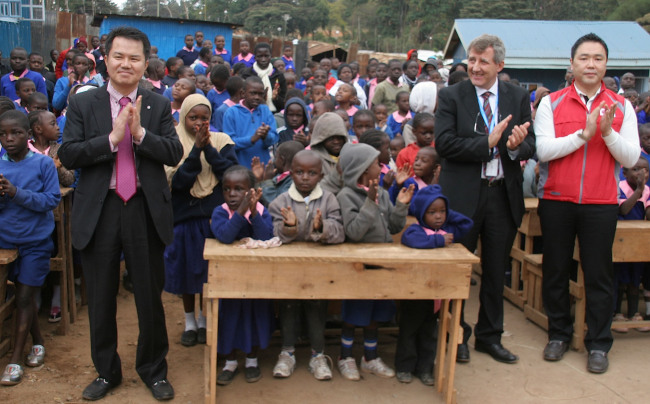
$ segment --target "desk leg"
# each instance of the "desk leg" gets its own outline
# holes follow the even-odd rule
[[[434,375],[437,385],[437,389],[440,394],[443,390],[443,385],[446,379],[444,371],[445,367],[444,365],[447,353],[447,335],[449,328],[449,323],[451,316],[449,311],[450,303],[449,299],[443,299],[439,314],[436,359],[434,366]]]
[[[208,345],[205,349],[209,349],[209,364],[206,364],[205,368],[205,372],[208,373],[206,380],[207,381],[205,401],[206,404],[216,404],[217,372],[217,352],[218,330],[219,299],[214,299],[207,299],[208,317]]]
[[[64,216],[65,258],[64,263],[67,276],[65,280],[61,278],[61,282],[67,282],[67,289],[69,297],[68,302],[70,313],[70,323],[74,323],[76,321],[77,313],[76,296],[75,291],[74,274],[73,257],[71,239],[71,223],[70,225],[71,217],[71,195],[67,195],[64,199]],[[63,301],[62,304],[66,304]]]
[[[453,299],[451,302],[451,321],[449,329],[448,355],[444,364],[444,372],[448,378],[444,381],[443,392],[446,404],[456,404],[456,391],[454,387],[455,372],[456,362],[457,346],[461,337],[460,319],[462,304],[462,299]]]

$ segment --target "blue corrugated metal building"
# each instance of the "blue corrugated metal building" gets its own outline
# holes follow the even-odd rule
[[[453,58],[455,63],[467,59],[466,48],[473,39],[485,33],[496,35],[502,39],[506,47],[505,72],[522,83],[539,84],[554,90],[563,82],[566,69],[569,65],[570,50],[575,41],[582,36],[592,32],[599,36],[609,45],[608,76],[620,76],[629,70],[637,76],[637,91],[647,91],[650,68],[650,34],[635,22],[615,21],[549,21],[529,20],[459,19],[455,22],[445,48],[445,58]]]
[[[198,31],[203,32],[206,40],[210,40],[214,42],[214,38],[218,35],[224,35],[226,43],[226,49],[232,51],[232,41],[233,31],[239,24],[213,22],[205,21],[141,16],[130,16],[122,15],[103,14],[95,16],[92,26],[100,26],[100,35],[107,34],[114,28],[121,26],[132,26],[139,29],[147,34],[152,45],[157,47],[159,57],[165,59],[174,56],[184,45],[184,38],[186,34],[193,34]]]

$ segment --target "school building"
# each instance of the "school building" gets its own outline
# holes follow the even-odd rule
[[[467,59],[467,47],[473,39],[485,33],[499,36],[505,44],[506,54],[504,71],[531,90],[542,85],[554,91],[563,82],[566,69],[569,65],[571,47],[578,38],[592,32],[599,36],[607,43],[609,50],[608,68],[607,75],[620,77],[626,72],[633,72],[637,78],[636,86],[638,92],[649,91],[648,78],[650,74],[650,36],[637,22],[611,21],[548,21],[526,20],[470,19],[459,19],[455,21],[444,50],[444,57],[458,63]]]

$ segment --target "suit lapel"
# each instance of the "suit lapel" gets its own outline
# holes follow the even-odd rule
[[[459,90],[462,102],[470,118],[474,122],[478,121],[481,122],[483,121],[478,119],[479,113],[479,107],[476,94],[476,90],[474,86],[469,79],[457,84],[461,86]]]
[[[512,97],[509,96],[509,92],[508,88],[504,83],[500,81],[499,84],[499,100],[498,111],[500,120],[504,119],[513,112],[514,108],[513,109]]]
[[[98,90],[93,91],[96,96],[91,109],[100,134],[106,134],[112,132],[112,121],[110,101],[110,96],[106,89],[106,85]]]
[[[151,103],[151,97],[150,99],[151,92],[147,90],[143,90],[142,88],[138,88],[137,96],[142,96],[142,99],[140,115],[141,126],[146,129],[150,127],[151,117],[152,116],[151,111],[152,106]]]

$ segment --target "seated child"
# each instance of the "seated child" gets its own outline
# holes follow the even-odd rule
[[[343,184],[336,167],[339,160],[339,155],[342,148],[348,141],[347,132],[341,118],[336,113],[328,112],[319,116],[311,136],[310,149],[317,152],[323,161],[323,166],[324,180],[333,186],[324,188],[329,191],[336,194]]]
[[[424,112],[416,114],[413,120],[413,133],[416,138],[416,142],[410,144],[400,151],[396,160],[396,165],[398,169],[407,164],[411,167],[410,171],[410,175],[413,175],[413,170],[412,168],[415,161],[415,158],[420,148],[428,146],[434,146],[434,135],[435,117],[431,114]]]
[[[244,80],[238,76],[231,76],[226,83],[226,90],[230,97],[224,101],[213,113],[211,121],[211,125],[219,132],[223,131],[222,127],[223,125],[223,117],[227,109],[239,103],[243,96]]]
[[[437,185],[441,167],[440,157],[434,147],[427,146],[420,149],[417,154],[412,169],[413,175],[409,177],[410,166],[405,165],[396,172],[393,186],[389,189],[389,193],[393,202],[394,202],[401,188],[414,185],[415,189],[414,194],[415,196],[420,188],[421,189],[429,185]],[[409,215],[415,215],[413,211],[409,210]]]
[[[29,112],[28,108],[30,95],[36,92],[35,83],[31,79],[25,78],[21,78],[15,81],[15,86],[16,92],[19,98],[15,100],[16,109],[22,112],[27,115]]]
[[[0,159],[0,221],[2,228],[0,235],[0,249],[18,249],[18,259],[9,266],[8,279],[15,283],[15,301],[16,309],[13,336],[15,342],[13,352],[0,379],[1,385],[15,385],[21,382],[24,372],[21,364],[28,335],[31,334],[33,345],[24,363],[29,366],[37,367],[43,364],[45,355],[44,340],[39,327],[36,298],[50,269],[50,258],[54,248],[51,236],[54,229],[54,219],[52,211],[60,202],[60,193],[55,166],[51,158],[31,152],[28,147],[28,140],[30,135],[29,120],[25,114],[16,110],[0,114],[0,143],[6,152]]]
[[[309,116],[306,105],[302,99],[297,97],[294,97],[287,100],[285,104],[284,115],[285,126],[278,129],[278,137],[279,135],[278,145],[291,140],[295,140],[300,142],[307,146],[309,143],[308,130]]]
[[[181,78],[173,85],[172,90],[172,100],[171,104],[172,116],[174,120],[174,124],[178,126],[180,117],[179,114],[183,103],[186,98],[190,95],[195,93],[195,84],[190,80],[185,78]]]
[[[340,164],[345,185],[337,195],[341,210],[347,240],[353,242],[376,243],[392,243],[391,235],[399,232],[405,227],[408,206],[413,193],[413,187],[401,189],[395,207],[390,201],[388,194],[378,183],[381,169],[378,161],[379,151],[366,144],[348,144],[341,151]],[[339,370],[345,379],[352,380],[359,380],[360,376],[355,360],[352,356],[355,326],[363,326],[364,342],[364,355],[361,361],[362,371],[389,378],[394,376],[394,371],[381,360],[377,353],[377,322],[389,321],[393,317],[395,309],[393,301],[369,300],[345,300],[343,304],[342,314],[343,324],[341,340],[341,353],[338,363]]]
[[[395,162],[400,151],[405,148],[405,143],[403,137],[397,136],[392,139],[391,140],[389,145],[391,157],[389,165],[391,169],[395,170],[397,167]]]
[[[371,111],[374,113],[376,122],[376,129],[383,131],[389,135],[392,140],[395,136],[390,128],[387,123],[388,115],[388,111],[387,107],[383,104],[373,104]]]
[[[323,164],[318,154],[310,150],[302,150],[294,156],[291,166],[292,184],[287,192],[283,193],[274,200],[269,207],[274,226],[274,233],[284,244],[296,241],[309,241],[330,244],[342,243],[345,238],[340,208],[336,196],[320,187],[319,182],[323,176],[321,168]],[[324,356],[324,334],[328,300],[281,300],[279,304],[279,311],[282,328],[282,349],[273,371],[274,376],[280,378],[289,377],[295,368],[296,360],[294,355],[297,323],[301,313],[305,315],[310,343],[312,348],[309,369],[317,380],[331,380],[332,374],[328,363],[329,357]]]
[[[409,92],[405,91],[399,91],[396,96],[396,100],[397,110],[390,115],[387,120],[387,125],[390,129],[394,136],[402,135],[403,126],[412,118],[411,110],[410,112]]]
[[[180,339],[181,345],[188,346],[206,342],[206,318],[200,309],[198,313],[198,323],[195,315],[195,294],[202,294],[203,284],[207,282],[208,262],[203,259],[203,246],[207,237],[211,237],[210,218],[214,209],[223,203],[223,193],[220,179],[228,168],[237,164],[233,141],[224,133],[210,132],[209,127],[211,112],[210,103],[206,97],[196,94],[191,94],[184,100],[180,113],[180,124],[176,126],[176,131],[183,148],[183,159],[174,167],[165,166],[166,175],[171,187],[174,216],[174,241],[165,248],[165,291],[182,296],[185,319],[185,327]],[[202,295],[199,300],[202,308]]]
[[[393,182],[395,173],[389,167],[390,157],[389,146],[390,138],[386,133],[376,129],[371,129],[362,134],[359,140],[359,143],[364,143],[370,145],[380,152],[378,159],[381,169],[379,185],[385,189],[389,189]]]
[[[619,182],[619,220],[650,220],[650,188],[645,184],[648,180],[650,168],[648,161],[641,156],[633,168],[623,168],[625,180]],[[615,280],[616,288],[616,303],[614,321],[640,321],[644,319],[639,312],[639,288],[646,263],[615,263],[616,276]],[[627,317],[622,313],[621,308],[623,293],[627,294]],[[612,331],[627,332],[628,328],[617,328]],[[650,328],[645,327],[636,329],[645,332],[650,330]]]
[[[299,142],[293,140],[283,143],[277,147],[274,161],[264,166],[257,157],[253,158],[252,167],[251,171],[255,174],[256,181],[262,189],[262,201],[265,206],[269,206],[271,202],[281,194],[288,191],[293,182],[290,173],[291,167],[291,163],[295,154],[304,149],[304,146]]]
[[[239,370],[235,350],[239,349],[246,354],[246,360],[244,374],[246,381],[250,383],[258,381],[261,377],[257,356],[259,348],[265,349],[268,345],[274,326],[273,321],[274,317],[272,301],[265,299],[221,299],[219,311],[218,353],[226,356],[226,362],[222,372],[217,376],[217,385],[229,385]],[[267,240],[273,238],[273,227],[272,218],[264,207],[258,202],[262,193],[261,189],[253,189],[255,181],[253,174],[245,167],[238,165],[227,169],[222,178],[223,195],[225,203],[215,209],[212,215],[211,229],[216,239],[225,244],[230,244],[237,240],[248,237],[258,240]]]
[[[424,385],[433,385],[434,381],[432,372],[436,353],[436,337],[435,333],[436,319],[440,303],[429,300],[404,300],[400,302],[399,333],[395,357],[396,379],[403,383],[410,383],[413,376],[418,377]],[[402,243],[408,247],[424,249],[444,247],[461,238],[472,228],[473,224],[472,220],[461,214],[449,209],[447,199],[441,192],[441,188],[437,185],[431,185],[420,189],[418,193],[413,197],[412,208],[418,220],[418,224],[413,224],[406,229],[402,236]]]
[[[239,163],[250,169],[253,157],[259,157],[260,161],[266,164],[270,158],[269,148],[277,143],[278,139],[275,119],[265,101],[266,92],[262,81],[257,75],[246,78],[244,89],[244,98],[237,104],[227,110],[223,120],[223,131],[229,135],[235,143]]]

